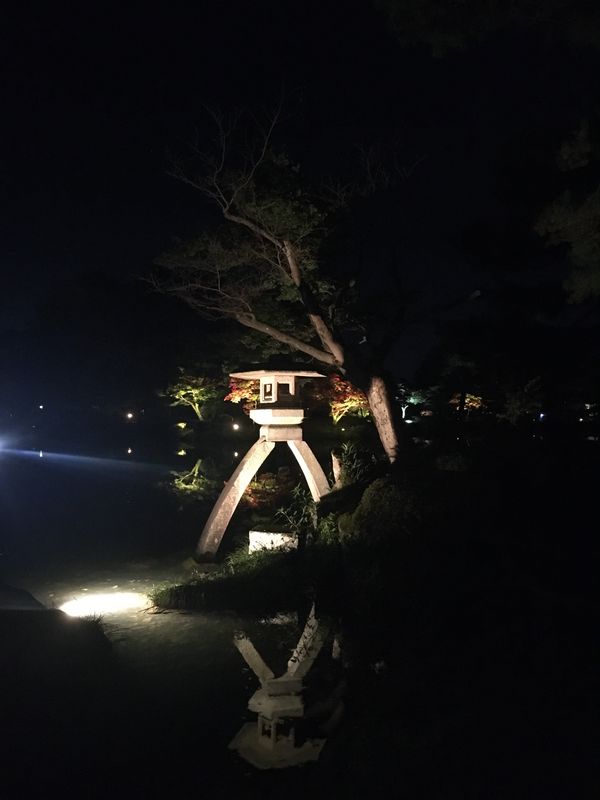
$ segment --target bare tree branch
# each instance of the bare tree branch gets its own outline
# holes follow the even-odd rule
[[[228,220],[244,227],[253,232],[256,236],[269,240],[276,248],[283,249],[283,243],[259,225],[251,220],[247,218],[230,212],[227,206],[223,211],[224,217]]]
[[[262,322],[251,315],[239,315],[236,318],[239,323],[245,326],[261,332],[274,339],[288,345],[293,349],[303,352],[321,362],[326,364],[338,366],[335,357],[330,353],[315,347],[268,324]]]
[[[176,295],[200,313],[211,318],[229,318],[343,373],[350,371],[359,385],[364,386],[382,444],[390,460],[395,461],[398,442],[388,391],[375,363],[367,363],[362,350],[354,348],[348,358],[335,326],[335,307],[323,308],[324,304],[336,306],[328,282],[318,275],[310,243],[298,245],[318,231],[324,215],[300,189],[290,188],[291,174],[282,174],[279,186],[273,190],[273,179],[278,180],[280,168],[297,172],[297,168],[270,152],[274,131],[281,114],[281,105],[263,128],[255,118],[254,124],[256,148],[248,147],[240,169],[240,152],[233,150],[232,141],[238,119],[227,126],[219,114],[209,111],[216,128],[216,147],[212,157],[196,149],[194,155],[202,169],[199,178],[180,161],[174,163],[171,175],[198,190],[219,209],[224,219],[240,232],[224,239],[201,236],[167,256],[164,265],[172,274],[172,282],[156,280],[156,288]],[[389,188],[395,176],[409,177],[420,161],[401,168],[393,156],[386,159],[373,148],[363,150],[363,180],[344,185],[330,186],[330,205],[346,205],[352,197],[368,195],[381,188]],[[268,307],[269,301],[284,302],[273,315],[274,320],[282,310],[291,314],[282,324],[285,331],[262,320],[259,310]],[[309,323],[296,319],[300,307]],[[264,187],[259,173],[262,166],[267,180]]]
[[[317,304],[313,294],[302,279],[302,274],[296,256],[295,250],[289,241],[284,240],[284,249],[290,269],[290,274],[294,283],[301,291],[302,298],[312,325],[324,348],[331,353],[336,363],[341,366],[344,362],[344,351],[342,346],[335,338],[332,331],[323,318],[322,314],[317,312]]]
[[[271,142],[273,132],[278,122],[281,111],[281,102],[279,106],[272,115],[266,131],[263,131],[262,145],[258,157],[253,158],[249,169],[245,177],[234,191],[227,206],[227,211],[234,204],[238,195],[250,184],[254,177],[259,166],[263,163]]]

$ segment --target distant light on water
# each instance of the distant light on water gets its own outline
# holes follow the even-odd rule
[[[38,460],[42,458],[54,466],[68,466],[78,469],[110,470],[114,472],[118,470],[137,471],[168,472],[170,468],[167,464],[144,462],[137,461],[131,458],[134,449],[130,447],[124,455],[128,457],[113,458],[83,455],[78,455],[70,453],[60,453],[43,450],[27,450],[14,448],[10,440],[0,438],[0,457],[14,457]]]
[[[82,617],[99,616],[131,610],[146,608],[149,604],[149,598],[144,594],[133,592],[117,592],[113,593],[102,593],[87,595],[67,601],[59,609],[71,617]]]

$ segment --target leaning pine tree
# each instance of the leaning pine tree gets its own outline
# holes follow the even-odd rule
[[[356,318],[348,313],[348,304],[342,300],[352,282],[343,285],[327,277],[319,258],[324,240],[331,231],[330,219],[353,191],[332,192],[335,202],[319,201],[301,185],[298,166],[271,148],[276,116],[257,135],[258,145],[252,154],[240,158],[241,149],[232,143],[239,128],[226,129],[220,117],[214,116],[219,136],[211,155],[195,150],[188,162],[177,161],[172,174],[198,190],[218,210],[220,219],[214,231],[183,242],[156,261],[163,270],[153,278],[157,289],[174,294],[206,318],[229,319],[319,363],[341,375],[364,391],[383,448],[390,463],[400,455],[399,437],[381,361],[356,343]]]

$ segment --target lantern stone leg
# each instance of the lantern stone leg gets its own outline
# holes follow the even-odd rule
[[[267,441],[261,437],[251,448],[241,461],[222,491],[205,525],[196,549],[196,556],[200,558],[212,557],[216,554],[226,529],[234,513],[245,490],[260,467],[275,447],[275,443]]]
[[[328,481],[322,468],[310,447],[304,440],[294,441],[289,440],[287,443],[299,464],[309,488],[313,500],[317,502],[324,496],[330,492],[330,487]]]

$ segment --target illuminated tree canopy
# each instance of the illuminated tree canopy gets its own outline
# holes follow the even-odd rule
[[[166,389],[164,395],[171,400],[171,406],[188,406],[193,410],[198,419],[202,420],[205,407],[216,400],[221,400],[222,390],[218,382],[212,379],[195,375],[180,369],[180,378]]]

